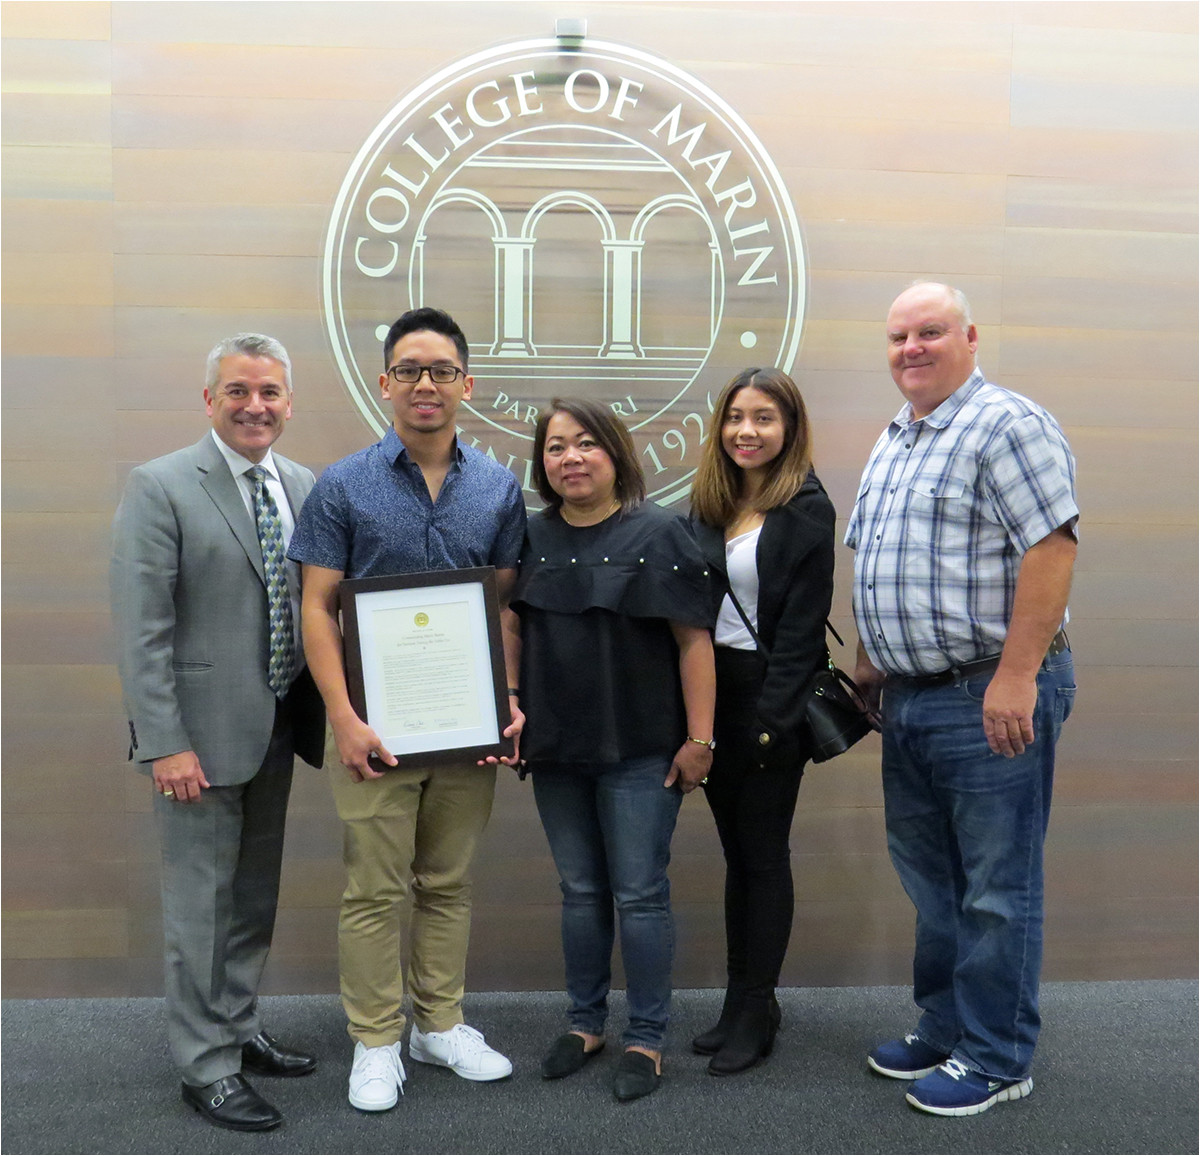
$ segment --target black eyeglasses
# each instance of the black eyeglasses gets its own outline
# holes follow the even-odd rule
[[[403,363],[391,366],[386,373],[397,383],[414,384],[420,381],[422,375],[427,372],[433,383],[446,385],[454,383],[460,376],[465,377],[465,371],[456,366],[448,364],[420,365]]]

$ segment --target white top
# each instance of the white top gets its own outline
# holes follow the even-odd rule
[[[758,626],[757,608],[759,583],[756,559],[756,551],[762,525],[726,542],[726,564],[730,585],[740,605],[757,632]],[[727,593],[722,603],[714,632],[714,643],[719,646],[752,651],[757,649],[756,643]]]

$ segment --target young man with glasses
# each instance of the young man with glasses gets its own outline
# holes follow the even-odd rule
[[[336,806],[345,826],[344,857],[349,877],[338,924],[341,994],[355,1048],[349,1084],[349,1102],[362,1111],[385,1110],[395,1106],[405,1078],[401,1057],[403,978],[400,962],[401,920],[411,893],[409,988],[415,1020],[409,1042],[411,1059],[450,1068],[468,1080],[504,1079],[513,1066],[463,1022],[462,1009],[470,918],[470,864],[491,812],[497,768],[469,762],[432,767],[415,755],[398,760],[349,704],[338,612],[338,582],[352,578],[485,566],[496,567],[501,603],[507,605],[523,540],[526,510],[514,474],[456,438],[455,423],[459,403],[471,396],[467,343],[460,327],[442,310],[423,308],[407,312],[392,325],[385,342],[381,394],[393,409],[393,424],[381,441],[327,468],[302,509],[288,555],[303,564],[302,622],[309,664],[327,707],[336,757],[327,757]],[[368,764],[371,755],[390,769],[380,772]]]

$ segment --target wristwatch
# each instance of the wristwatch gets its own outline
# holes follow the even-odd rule
[[[695,738],[689,735],[686,741],[705,746],[711,751],[715,751],[716,747],[716,743],[715,739],[711,740],[706,740]]]

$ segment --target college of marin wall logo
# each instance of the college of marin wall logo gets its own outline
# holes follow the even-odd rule
[[[479,52],[444,69],[401,99],[363,144],[341,187],[328,229],[323,263],[322,310],[339,370],[363,418],[380,435],[392,416],[378,389],[383,339],[391,322],[408,308],[431,304],[453,313],[468,335],[475,394],[458,411],[462,437],[514,471],[535,506],[529,466],[536,413],[555,396],[589,396],[608,403],[632,430],[653,499],[668,505],[687,496],[716,392],[747,364],[791,368],[799,346],[805,305],[805,270],[800,227],[780,175],[755,135],[725,101],[685,71],[642,51],[593,40],[537,39]]]

